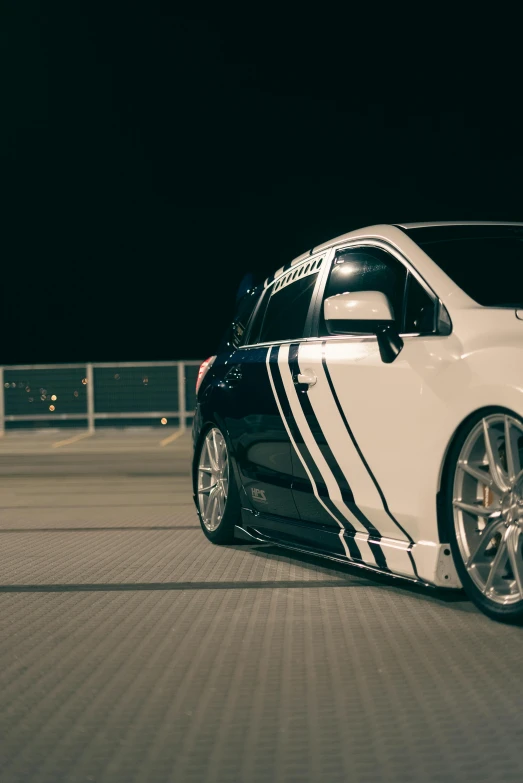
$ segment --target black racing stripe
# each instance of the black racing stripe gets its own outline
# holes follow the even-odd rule
[[[404,534],[411,543],[414,543],[413,539],[403,527],[395,518],[390,511],[382,490],[359,446],[350,427],[335,390],[329,370],[326,363],[325,346],[325,341],[322,344],[322,363],[330,389],[339,412],[352,442],[361,460],[376,488],[383,504],[384,509],[390,518]]]
[[[419,578],[419,576],[416,565],[412,550],[414,543],[411,543],[408,548],[407,552],[413,568],[414,573],[417,578]]]
[[[385,555],[381,546],[380,539],[369,535],[368,542],[377,564],[381,569],[386,570],[390,570],[387,564]]]
[[[323,479],[304,442],[301,434],[297,429],[297,424],[296,427],[296,431],[291,429],[298,450],[303,459],[306,463],[308,468],[317,487],[318,494],[323,498],[328,495],[325,485],[323,483]]]
[[[355,539],[352,535],[344,535],[344,538],[347,544],[347,548],[348,548],[352,559],[357,560],[363,563],[364,562],[361,556],[361,553]]]
[[[341,469],[332,451],[329,446],[310,402],[307,391],[297,392],[297,396],[314,438],[324,457],[339,487],[346,506],[358,519],[375,541],[379,541],[381,535],[372,523],[355,504],[353,494]],[[300,373],[298,358],[299,343],[292,343],[289,350],[289,365],[293,377]]]
[[[357,505],[351,491],[351,500],[347,502],[345,498],[343,498],[345,503],[356,517],[361,524],[366,528],[370,536],[377,540],[381,539],[381,534],[370,520],[366,516]]]
[[[274,346],[270,351],[269,363],[271,375],[282,411],[293,438],[310,472],[316,480],[315,476],[319,474],[315,464],[304,442],[303,438],[294,418],[281,376],[278,364],[278,358],[279,346]]]
[[[278,364],[278,345],[270,348],[269,366],[276,393],[284,416],[293,438],[313,478],[317,475],[320,481],[324,482],[305,444],[292,412],[282,380]],[[337,521],[349,534],[355,534],[356,531],[352,524],[341,515],[328,496],[321,500]],[[344,536],[352,556],[356,559],[362,560],[357,543],[352,539],[349,546],[349,536]]]

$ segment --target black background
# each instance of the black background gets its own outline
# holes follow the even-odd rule
[[[251,270],[261,279],[311,246],[356,227],[382,222],[448,219],[523,219],[521,204],[520,46],[516,21],[506,13],[485,15],[438,6],[344,5],[342,14],[324,4],[298,6],[177,4],[153,0],[143,4],[11,2],[2,5],[2,110],[0,131],[2,212],[1,235],[2,286],[1,293],[2,337],[0,363],[177,359],[208,357],[231,316],[236,289],[244,273]]]

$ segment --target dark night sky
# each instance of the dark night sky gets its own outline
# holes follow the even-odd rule
[[[401,6],[369,6],[366,15],[349,4],[341,17],[319,3],[312,13],[262,5],[186,6],[153,0],[143,4],[14,2],[2,5],[2,114],[0,128],[1,176],[2,340],[1,363],[203,358],[213,352],[217,338],[229,320],[237,286],[245,271],[253,271],[261,278],[311,246],[352,228],[377,222],[436,219],[523,219],[521,191],[523,164],[519,108],[520,42],[511,40],[507,18],[463,17],[442,7],[409,17]]]

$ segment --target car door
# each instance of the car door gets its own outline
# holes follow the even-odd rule
[[[230,396],[228,431],[234,433],[234,449],[245,499],[256,518],[252,524],[261,531],[288,540],[296,536],[292,524],[299,525],[301,520],[292,495],[293,469],[291,440],[292,433],[287,414],[288,403],[283,387],[281,368],[281,356],[292,339],[302,340],[308,333],[313,303],[319,288],[320,272],[325,254],[285,268],[267,287],[247,335],[247,344],[233,355],[229,377],[240,374],[242,380],[234,380],[236,392]]]
[[[313,328],[318,337],[290,346],[288,357],[288,393],[299,378],[306,383],[297,387],[294,402],[295,414],[316,470],[316,490],[311,495],[304,480],[304,466],[295,459],[293,493],[302,520],[312,527],[322,526],[331,532],[331,541],[338,536],[341,522],[345,529],[342,544],[352,541],[351,556],[368,564],[409,573],[410,564],[386,562],[389,557],[408,560],[406,547],[385,547],[383,540],[411,543],[412,538],[405,526],[392,512],[384,486],[391,487],[387,472],[394,469],[398,447],[395,437],[400,437],[395,421],[404,419],[399,410],[415,412],[418,407],[422,380],[412,365],[408,337],[403,351],[393,364],[385,364],[381,358],[376,337],[369,333],[365,322],[353,322],[354,333],[340,336],[329,335],[323,316],[324,298],[348,291],[380,290],[388,297],[403,333],[434,332],[436,302],[431,294],[397,256],[380,247],[368,245],[337,250],[326,279],[324,291],[318,298],[317,319]]]
[[[242,507],[256,514],[261,512],[272,515],[296,515],[296,509],[292,495],[292,468],[289,437],[283,424],[272,392],[267,365],[267,347],[258,346],[254,337],[253,344],[245,345],[249,334],[258,334],[270,296],[270,290],[257,295],[258,303],[250,319],[244,317],[242,301],[220,354],[213,367],[219,379],[215,389],[217,418],[221,417],[230,440],[240,488]]]

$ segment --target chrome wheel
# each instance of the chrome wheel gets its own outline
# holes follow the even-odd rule
[[[476,586],[487,599],[499,605],[515,604],[523,600],[523,426],[519,420],[507,414],[496,413],[484,417],[473,428],[462,446],[456,469],[453,486],[453,508],[456,537],[461,557],[468,574]]]
[[[229,463],[226,444],[222,434],[218,428],[212,428],[206,435],[200,454],[198,469],[198,501],[201,518],[206,529],[212,532],[218,528],[224,515],[227,501],[229,478]]]

